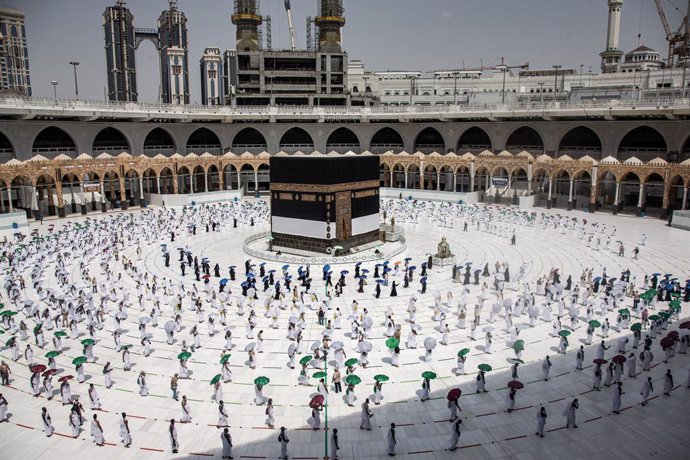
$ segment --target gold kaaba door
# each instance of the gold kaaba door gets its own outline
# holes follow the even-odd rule
[[[335,205],[336,209],[336,237],[338,241],[344,241],[351,237],[352,229],[351,197],[350,192],[338,192],[336,195],[336,201]]]

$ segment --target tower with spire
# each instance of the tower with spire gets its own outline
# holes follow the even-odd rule
[[[620,36],[621,8],[623,4],[623,0],[608,0],[608,5],[609,9],[608,16],[607,41],[605,50],[600,53],[601,60],[601,67],[602,73],[613,73],[617,72],[624,53],[620,49]]]

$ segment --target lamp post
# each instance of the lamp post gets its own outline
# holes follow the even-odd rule
[[[539,93],[540,91],[540,102],[543,109],[543,90],[544,92],[543,88],[545,84],[544,82],[539,82],[538,84],[540,88]]]
[[[553,101],[555,105],[557,93],[558,76],[558,72],[562,65],[554,65],[553,67],[555,70],[554,88],[554,92]]]
[[[580,64],[580,79],[579,83],[580,87],[582,87],[582,83],[583,69],[584,65],[582,64]]]
[[[58,84],[58,82],[54,80],[50,82],[53,86],[54,92],[54,103],[57,104],[57,97],[56,88]]]
[[[454,72],[453,74],[454,78],[454,98],[453,100],[455,106],[457,103],[457,79],[459,74],[458,72]]]
[[[75,87],[76,99],[79,100],[78,84],[77,73],[77,66],[80,64],[79,61],[70,61],[69,64],[73,66]]]
[[[410,78],[411,85],[410,83],[410,101],[409,105],[412,106],[413,104],[413,95],[415,88],[415,78],[416,77],[412,76]]]

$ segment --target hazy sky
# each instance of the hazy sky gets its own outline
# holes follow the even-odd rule
[[[497,61],[503,55],[510,64],[529,62],[532,69],[550,67],[554,64],[576,69],[582,64],[598,73],[600,61],[598,54],[604,48],[608,9],[606,0],[345,0],[344,45],[351,59],[361,59],[370,70],[428,70],[457,68],[463,65],[470,67]],[[107,85],[102,14],[106,6],[115,4],[115,0],[0,0],[4,4],[25,10],[33,92],[35,96],[53,97],[51,80],[58,81],[58,97],[74,97],[74,82],[70,60],[79,60],[79,90],[82,99],[103,99],[103,88]],[[216,46],[223,50],[234,48],[235,29],[230,20],[233,0],[179,0],[178,7],[188,15],[191,99],[194,103],[200,99],[199,60],[205,47]],[[642,33],[642,42],[666,55],[666,45],[662,26],[652,0],[623,0],[621,46],[626,52],[638,46],[638,33]],[[156,101],[158,92],[158,69],[157,52],[149,41],[138,49],[136,57],[140,101]],[[282,0],[261,0],[262,15],[270,14],[273,19],[273,48],[287,48],[289,44],[287,21]],[[168,0],[128,0],[128,5],[135,17],[135,27],[154,27],[162,10],[167,8]],[[306,48],[306,16],[316,14],[316,0],[292,0],[298,48]],[[681,23],[682,14],[664,0],[671,25],[674,29]],[[685,5],[685,0],[674,0],[674,4]]]

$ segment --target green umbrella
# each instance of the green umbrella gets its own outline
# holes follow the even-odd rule
[[[230,354],[226,354],[221,358],[220,363],[223,364],[227,363],[229,359],[231,356]]]
[[[255,379],[254,382],[255,385],[259,385],[264,386],[270,382],[270,380],[269,378],[264,376],[260,376]]]
[[[635,331],[641,331],[642,327],[641,323],[635,323],[630,326],[630,330]]]
[[[422,373],[422,377],[425,379],[434,379],[437,377],[436,373],[435,373],[431,371],[426,371]]]
[[[601,327],[601,323],[597,320],[591,320],[587,323],[593,328],[597,328]]]
[[[457,354],[459,356],[464,356],[470,353],[471,350],[468,348],[464,348],[460,350],[459,351]]]
[[[357,384],[361,383],[361,378],[353,374],[350,375],[345,378],[345,382],[349,385],[357,385]]]
[[[5,303],[0,303],[0,309],[3,309],[5,305],[3,304]]]
[[[130,349],[133,345],[129,344],[124,344],[126,345],[121,345],[120,349],[122,350],[126,350]]]
[[[73,359],[72,362],[75,365],[79,365],[83,364],[87,362],[87,358],[84,356],[80,356],[78,357]]]
[[[524,361],[520,359],[519,359],[514,358],[510,360],[515,363],[524,364]]]
[[[669,307],[673,308],[677,307],[680,308],[681,304],[680,300],[673,300],[669,303]]]
[[[626,308],[618,310],[618,313],[623,316],[630,316],[630,311]]]
[[[94,345],[95,343],[95,341],[94,340],[89,338],[90,339],[85,339],[81,341],[82,345],[86,346],[90,345]]]
[[[178,355],[178,359],[181,360],[187,360],[193,355],[189,352],[183,352]]]
[[[319,379],[324,378],[327,376],[326,372],[322,371],[320,371],[313,374],[313,378],[315,378]]]
[[[214,376],[210,382],[211,385],[214,385],[221,380],[222,377],[221,374],[218,374]]]
[[[4,334],[6,332],[4,330],[0,329],[0,334]]]
[[[16,311],[12,311],[6,310],[7,311],[0,312],[0,316],[13,316],[17,314],[17,312]]]
[[[56,358],[58,355],[59,357],[60,352],[56,351],[51,351],[45,354],[46,358]]]
[[[659,313],[659,317],[660,316],[664,319],[668,319],[670,316],[671,315],[667,312],[663,311]]]
[[[674,304],[673,305],[673,301],[670,306],[671,309],[675,312],[679,312],[681,310],[681,306],[680,303]]]
[[[301,366],[302,365],[306,365],[307,364],[313,359],[312,356],[307,355],[307,356],[302,357],[299,362]]]
[[[37,325],[33,328],[33,332],[35,333],[39,331],[40,329],[41,331],[42,325],[43,324],[39,324]]]
[[[478,367],[478,369],[484,371],[484,372],[488,372],[492,370],[492,368],[490,365],[486,364],[479,364]]]
[[[385,375],[381,374],[379,374],[374,376],[374,380],[378,382],[385,382],[389,380],[389,377]]]
[[[653,321],[657,321],[661,319],[660,316],[656,315],[650,315],[648,318],[648,319]]]
[[[676,298],[680,297],[681,293],[675,291],[670,294],[670,295],[675,298]]]
[[[56,331],[54,334],[54,336],[59,338],[66,337],[67,337],[67,333],[63,331]]]
[[[512,346],[513,349],[516,353],[520,351],[524,351],[525,346],[524,341],[525,340],[519,339],[514,342]]]
[[[344,362],[346,367],[350,367],[356,365],[358,362],[359,361],[355,358],[351,358]]]
[[[571,335],[571,331],[567,330],[562,330],[560,331],[559,331],[558,335],[562,337],[566,337],[570,335]]]
[[[10,346],[12,343],[13,342],[15,341],[16,337],[11,337],[11,338],[7,340],[5,344],[6,346]]]
[[[393,349],[399,346],[399,340],[394,337],[392,337],[386,340],[386,345],[389,349]]]

